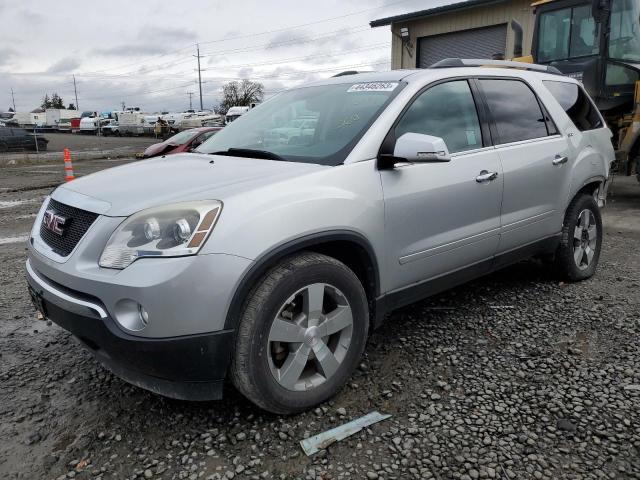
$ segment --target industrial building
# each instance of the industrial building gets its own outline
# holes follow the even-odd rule
[[[535,19],[531,0],[469,0],[457,3],[375,20],[370,23],[371,27],[390,26],[392,34],[392,69],[409,68],[425,68],[434,63],[445,58],[493,58],[514,56],[514,33],[511,23],[515,20],[522,28],[524,41],[521,55],[530,55]]]

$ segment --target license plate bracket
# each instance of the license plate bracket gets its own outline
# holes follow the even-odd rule
[[[34,306],[37,311],[41,314],[43,318],[47,318],[46,302],[45,301],[41,294],[38,293],[34,288],[29,285],[28,288],[31,299]]]

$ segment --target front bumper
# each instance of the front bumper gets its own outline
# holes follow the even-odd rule
[[[187,400],[211,400],[221,398],[223,382],[231,357],[234,331],[224,330],[218,332],[167,338],[144,338],[124,333],[97,299],[80,295],[50,281],[36,272],[28,261],[27,266],[27,279],[34,302],[47,318],[73,334],[90,350],[97,360],[119,377],[135,385],[168,397]]]

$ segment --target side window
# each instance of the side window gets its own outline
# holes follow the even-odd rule
[[[603,123],[601,117],[583,89],[576,84],[556,81],[543,81],[545,87],[549,90],[571,119],[577,128],[581,131],[596,129],[602,127]]]
[[[483,147],[481,130],[475,103],[470,87],[466,80],[462,80],[440,84],[428,89],[413,102],[399,122],[395,129],[395,137],[398,138],[406,133],[417,133],[430,135],[443,138],[450,152],[454,153]]]
[[[480,82],[497,129],[498,139],[500,144],[508,143],[545,137],[549,135],[545,119],[537,99],[531,88],[521,81],[500,79],[484,79]]]

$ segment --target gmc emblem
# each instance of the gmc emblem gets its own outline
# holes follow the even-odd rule
[[[43,219],[43,223],[44,227],[56,234],[62,236],[64,232],[64,228],[68,218],[56,213],[53,209],[49,209],[45,211]]]

